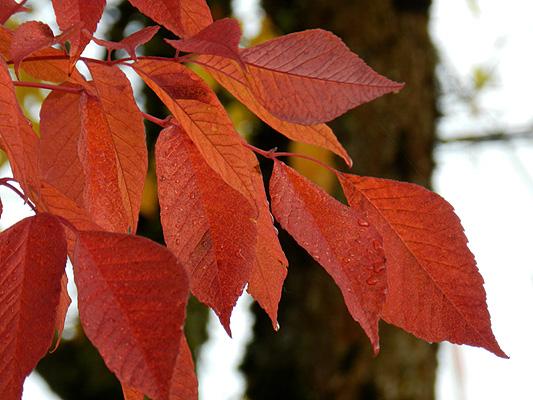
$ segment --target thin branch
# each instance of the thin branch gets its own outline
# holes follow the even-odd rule
[[[147,120],[161,127],[165,128],[169,126],[169,117],[162,119],[156,117],[150,114],[142,112],[143,117]]]
[[[71,93],[78,93],[84,90],[82,88],[66,87],[65,86],[53,85],[43,83],[39,83],[20,81],[13,81],[13,85],[19,87],[27,87],[44,89],[49,90],[54,90],[66,92]]]
[[[0,180],[0,186],[4,186],[10,189],[14,192],[20,197],[24,200],[25,204],[28,204],[29,206],[33,211],[33,212],[37,213],[37,210],[34,204],[30,201],[28,197],[17,188],[9,183],[10,181],[14,182],[18,182],[12,178],[3,178],[1,179]]]
[[[317,164],[328,170],[336,175],[340,172],[339,171],[319,160],[313,157],[307,155],[295,153],[287,152],[277,152],[276,148],[266,151],[249,144],[243,141],[244,146],[261,155],[266,158],[275,159],[278,157],[295,157],[308,160]]]
[[[522,130],[510,131],[499,130],[478,134],[471,134],[447,138],[439,138],[437,142],[439,144],[464,143],[470,143],[474,144],[479,143],[501,141],[501,142],[519,139],[533,139],[533,126]]]

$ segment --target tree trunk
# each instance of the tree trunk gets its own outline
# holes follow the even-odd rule
[[[280,331],[275,335],[263,312],[255,310],[254,340],[249,346],[242,368],[247,378],[247,397],[253,400],[272,399],[309,400],[314,399],[354,400],[433,399],[436,364],[436,346],[422,342],[396,328],[380,323],[381,352],[377,358],[373,357],[368,339],[355,321],[349,316],[338,289],[326,273],[282,231],[280,237],[290,263],[288,277],[279,310]],[[354,159],[354,173],[392,178],[429,186],[433,163],[432,156],[435,134],[436,106],[436,90],[434,72],[436,56],[428,34],[428,18],[429,0],[321,0],[310,2],[302,0],[263,0],[266,13],[283,34],[311,28],[329,29],[339,36],[375,70],[393,79],[406,82],[406,86],[399,95],[389,95],[363,106],[332,123],[332,127]],[[264,128],[256,142],[270,148],[273,133]]]

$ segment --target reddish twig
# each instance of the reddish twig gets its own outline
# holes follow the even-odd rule
[[[0,180],[0,185],[6,187],[10,189],[14,192],[20,197],[24,200],[24,203],[29,205],[33,212],[37,213],[37,210],[35,206],[29,199],[26,195],[17,188],[9,183],[10,181],[13,182],[17,182],[15,179],[11,178],[3,178],[1,179]]]
[[[17,87],[27,87],[44,89],[49,90],[54,90],[66,92],[71,93],[78,93],[84,89],[82,88],[68,87],[64,86],[54,85],[42,83],[29,82],[21,81],[13,81],[13,85]]]
[[[267,151],[261,149],[247,143],[243,141],[244,146],[250,149],[256,153],[261,155],[266,158],[275,159],[278,157],[295,157],[308,160],[315,163],[328,170],[336,175],[340,172],[336,170],[336,169],[313,157],[307,155],[288,152],[276,152],[277,148],[272,149]]]

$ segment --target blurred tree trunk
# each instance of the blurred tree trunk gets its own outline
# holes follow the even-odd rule
[[[274,335],[269,321],[257,307],[253,341],[249,346],[242,368],[248,382],[247,395],[251,400],[274,399],[309,400],[318,399],[354,400],[433,399],[436,364],[436,346],[422,342],[396,328],[381,323],[381,352],[377,358],[372,357],[370,343],[358,325],[348,314],[338,289],[327,274],[282,231],[280,235],[290,263],[289,272],[279,311],[280,331]],[[312,28],[329,29],[339,36],[375,70],[393,79],[406,82],[406,86],[399,95],[388,95],[349,113],[331,124],[353,158],[355,173],[403,180],[429,186],[433,164],[432,155],[435,133],[436,108],[434,71],[436,58],[428,33],[428,18],[429,0],[319,0],[311,2],[303,0],[263,0],[263,7],[275,26],[285,33]],[[265,127],[256,140],[258,146],[273,147],[272,132]]]

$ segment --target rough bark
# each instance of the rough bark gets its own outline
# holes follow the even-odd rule
[[[250,344],[242,367],[248,383],[247,397],[253,400],[270,399],[310,400],[319,399],[354,400],[433,399],[436,362],[436,346],[422,342],[396,328],[381,324],[381,354],[373,358],[368,340],[347,312],[338,290],[326,274],[286,236],[281,235],[290,262],[288,279],[283,294],[279,318],[281,328],[277,335],[273,333],[269,322],[261,311],[255,309],[254,341]],[[390,95],[363,106],[335,121],[332,126],[354,159],[356,173],[405,180],[428,186],[433,165],[432,152],[435,139],[435,122],[436,118],[434,69],[436,57],[428,33],[428,12],[430,1],[398,0],[322,0],[310,2],[302,0],[263,0],[263,7],[282,33],[318,27],[330,30],[338,35],[373,68],[390,78],[408,83],[400,95]],[[272,147],[271,134],[265,127],[257,139],[258,146]]]

